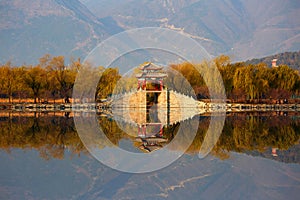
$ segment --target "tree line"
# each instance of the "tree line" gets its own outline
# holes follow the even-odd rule
[[[279,101],[287,100],[298,97],[300,92],[300,78],[299,71],[293,69],[286,65],[281,65],[277,67],[273,68],[268,67],[266,63],[250,64],[244,63],[246,62],[231,63],[230,58],[224,55],[221,55],[213,60],[213,63],[221,74],[227,98],[233,102],[252,102],[256,103],[260,102],[271,103],[275,103]],[[189,63],[183,63],[178,65],[172,65],[172,68],[182,73],[191,84],[199,98],[209,98],[210,94],[203,78],[196,69],[203,69],[204,73],[208,74],[214,77],[214,71],[208,67],[206,63],[195,64]]]
[[[117,68],[110,68],[106,69],[100,66],[94,69],[89,66],[84,66],[80,60],[81,59],[71,59],[70,64],[66,65],[64,56],[52,56],[48,54],[39,59],[39,63],[36,65],[32,65],[12,66],[10,62],[0,65],[0,98],[5,99],[12,103],[14,99],[18,101],[23,102],[32,98],[34,103],[41,102],[47,102],[51,100],[55,103],[55,100],[60,99],[64,100],[65,103],[70,103],[70,99],[72,96],[72,91],[76,77],[80,69],[81,70],[86,70],[88,74],[102,73],[103,75],[98,85],[98,89],[99,97],[104,97],[108,95],[114,82],[119,79],[118,70]]]
[[[229,56],[221,55],[213,60],[200,63],[192,63],[170,64],[169,68],[180,72],[189,83],[194,90],[198,99],[209,99],[211,93],[218,93],[222,83],[214,79],[216,73],[220,72],[228,99],[233,102],[264,102],[273,103],[298,97],[300,93],[300,80],[299,71],[293,69],[286,65],[281,65],[275,68],[268,67],[266,63],[248,64],[244,62],[231,63]],[[101,66],[93,67],[87,64],[83,64],[79,59],[71,59],[70,64],[66,65],[64,56],[52,56],[48,54],[39,59],[38,65],[32,65],[12,66],[9,62],[0,66],[0,98],[7,99],[10,103],[14,100],[25,101],[29,98],[33,99],[34,103],[41,102],[54,101],[58,99],[63,99],[67,104],[72,96],[72,89],[79,70],[86,70],[82,73],[86,81],[89,77],[96,76],[101,74],[101,78],[97,84],[95,99],[106,98],[113,93],[116,85],[122,83],[122,87],[127,88],[136,86],[135,77],[133,76],[127,79],[121,76],[117,67],[113,68],[105,68]],[[178,80],[170,74],[166,81],[171,84],[177,85]],[[216,91],[209,91],[207,87],[208,82],[215,85]],[[85,91],[85,83],[83,80],[82,85],[82,91]],[[216,68],[206,67],[211,64],[215,65]],[[202,73],[201,76],[197,69],[201,69]],[[118,83],[119,79],[124,80]],[[207,77],[204,80],[203,76]]]
[[[32,65],[12,66],[10,62],[5,64],[0,67],[0,93],[3,98],[8,98],[9,102],[12,102],[14,98],[20,99],[33,98],[35,103],[41,99],[47,100],[49,98],[53,98],[54,100],[58,98],[65,98],[67,102],[70,96],[71,96],[71,92],[76,76],[78,68],[80,64],[80,60],[71,60],[71,64],[68,66],[65,65],[65,58],[61,56],[52,57],[48,54],[41,58],[40,59],[38,65]]]

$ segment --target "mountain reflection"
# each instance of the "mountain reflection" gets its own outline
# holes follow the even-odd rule
[[[241,112],[227,114],[223,131],[217,143],[212,150],[211,154],[222,159],[226,159],[230,157],[230,152],[239,152],[279,160],[277,161],[300,163],[299,157],[300,119],[300,113],[294,112],[287,113],[269,112]],[[0,112],[0,148],[8,152],[13,148],[22,149],[35,149],[39,151],[41,157],[47,160],[52,158],[63,159],[66,151],[70,151],[74,155],[79,155],[87,152],[77,133],[73,119],[74,114],[70,112],[47,112],[43,113],[31,112],[26,113],[20,112]],[[130,145],[138,151],[142,153],[146,149],[144,140],[137,139],[141,131],[141,127],[137,127],[130,124],[122,123],[116,121],[111,117],[99,113],[98,118],[99,123],[103,131],[113,144],[117,146],[125,140],[131,141]],[[195,116],[199,122],[198,130],[193,142],[186,152],[186,154],[198,154],[200,148],[203,141],[210,122],[210,115],[205,115]],[[180,124],[179,122],[168,126],[150,128],[150,132],[154,130],[161,140],[156,140],[156,145],[161,148],[175,137]],[[277,156],[276,158],[272,152],[272,147]],[[104,148],[106,144],[102,144],[99,148]],[[182,149],[178,145],[177,150]],[[185,140],[183,136],[180,140]]]

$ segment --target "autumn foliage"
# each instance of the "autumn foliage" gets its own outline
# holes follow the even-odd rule
[[[275,68],[268,67],[266,63],[252,64],[247,64],[243,62],[235,63],[231,63],[229,56],[221,55],[213,60],[194,64],[188,63],[174,64],[170,64],[170,68],[177,71],[182,74],[192,87],[198,99],[209,99],[212,92],[217,95],[223,83],[225,89],[227,98],[229,102],[266,103],[274,103],[292,99],[299,97],[300,87],[300,82],[299,71],[293,69],[286,65],[281,65]],[[86,70],[85,76],[93,75],[93,76],[101,74],[101,78],[97,86],[95,98],[106,98],[112,94],[118,81],[121,77],[117,68],[106,68],[99,66],[93,68],[84,64],[78,59],[71,59],[68,65],[65,64],[65,58],[62,56],[56,56],[52,57],[48,54],[39,59],[38,65],[32,65],[12,66],[9,62],[0,66],[0,98],[9,102],[27,102],[29,98],[36,102],[54,102],[59,99],[66,103],[70,102],[72,95],[72,90],[79,70]],[[210,84],[215,85],[216,91],[209,91],[207,85]],[[217,73],[221,74],[222,80],[217,82],[214,78]],[[215,68],[205,67],[208,63],[215,65]],[[196,70],[201,68],[201,74]],[[135,85],[130,81],[129,85]],[[85,88],[83,84],[82,91]],[[207,77],[204,80],[203,76]],[[173,81],[176,81],[176,76]]]

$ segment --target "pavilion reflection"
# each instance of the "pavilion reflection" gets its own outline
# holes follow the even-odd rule
[[[138,119],[135,121],[128,118],[127,119],[121,116],[113,116],[113,118],[124,132],[126,132],[133,136],[135,144],[141,151],[146,152],[152,152],[159,149],[163,147],[170,142],[170,138],[167,135],[167,131],[171,125],[166,123],[166,120],[161,120],[162,114],[156,109],[152,109],[133,111],[129,112],[132,117],[133,115],[133,119]],[[121,128],[127,125],[123,124],[128,124],[130,128]],[[181,121],[178,118],[177,121]],[[168,117],[163,117],[166,118]]]

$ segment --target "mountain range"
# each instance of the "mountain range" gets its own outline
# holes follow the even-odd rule
[[[0,53],[0,63],[10,61],[14,64],[21,64],[25,63],[30,64],[36,63],[44,54],[61,55],[69,57],[81,57],[89,52],[98,43],[104,38],[110,35],[107,31],[107,27],[79,1],[75,0],[70,1],[66,0],[28,0],[30,1],[16,0],[8,1],[0,0],[0,42],[1,46]]]
[[[199,41],[212,55],[226,54],[231,56],[235,60],[242,60],[251,58],[264,56],[287,51],[295,51],[300,49],[300,2],[293,0],[282,1],[280,0],[253,0],[249,1],[245,0],[160,0],[153,1],[145,0],[112,0],[114,1],[102,0],[100,4],[98,0],[81,0],[93,13],[99,17],[103,17],[110,16],[117,21],[119,25],[125,29],[148,26],[154,26],[165,27],[179,31],[188,35]],[[109,9],[107,8],[108,2],[111,2]]]
[[[288,51],[298,51],[300,47],[300,2],[296,0],[266,0],[262,1],[256,0],[225,0],[221,1],[213,0],[86,0],[31,0],[27,1],[17,0],[6,1],[0,0],[0,42],[1,46],[0,53],[0,63],[11,61],[15,63],[34,63],[44,54],[60,55],[78,57],[83,57],[101,41],[116,33],[133,28],[150,27],[162,27],[172,29],[193,38],[205,47],[208,52],[214,56],[221,54],[229,55],[235,61],[251,59]]]

